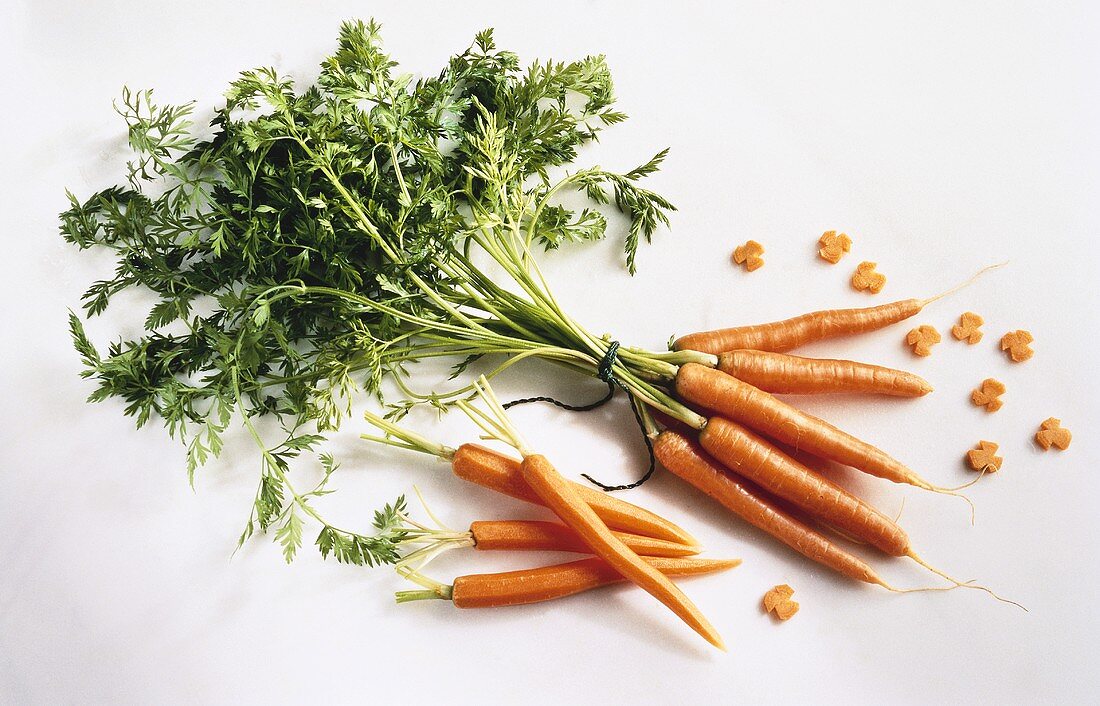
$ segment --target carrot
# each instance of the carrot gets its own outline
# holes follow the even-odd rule
[[[855,496],[830,481],[816,475],[800,463],[741,425],[717,416],[711,418],[699,435],[699,442],[708,453],[727,467],[814,516],[868,542],[891,556],[905,556],[909,550],[909,541],[904,531],[891,520]]]
[[[905,532],[894,522],[846,491],[820,477],[772,445],[740,426],[719,417],[712,417],[699,436],[700,444],[716,459],[828,523],[842,534],[850,532],[891,555],[908,557],[923,567],[952,583],[952,587],[896,589],[879,578],[866,564],[834,547],[825,538],[783,515],[781,508],[763,506],[759,499],[746,498],[744,491],[719,480],[721,469],[697,449],[685,445],[686,437],[667,441],[664,453],[688,477],[721,496],[720,500],[736,512],[735,507],[781,531],[785,536],[774,535],[813,559],[858,580],[874,583],[898,593],[969,588],[984,591],[996,599],[1027,610],[1023,606],[971,581],[961,582],[924,561],[913,549]]]
[[[827,538],[794,517],[757,486],[722,467],[715,461],[692,439],[680,432],[666,429],[656,436],[653,443],[654,453],[665,468],[721,504],[730,511],[754,526],[766,532],[806,557],[852,579],[891,588],[868,564],[837,546]]]
[[[537,454],[526,454],[521,466],[524,478],[558,517],[568,526],[574,529],[595,554],[606,561],[613,569],[645,590],[664,604],[712,645],[724,650],[725,646],[719,634],[681,590],[666,577],[644,561],[615,536],[544,456]]]
[[[689,363],[680,367],[675,380],[676,392],[681,398],[715,411],[730,420],[744,424],[777,440],[820,457],[851,466],[870,474],[898,483],[906,483],[925,489],[948,493],[952,490],[931,485],[901,463],[877,448],[850,435],[822,420],[783,402],[768,393],[719,370],[698,364]]]
[[[904,397],[920,397],[932,391],[931,385],[917,375],[904,371],[848,360],[807,358],[765,351],[749,350],[733,350],[720,354],[718,369],[766,392],[782,394],[849,393],[870,393]]]
[[[456,450],[452,459],[452,467],[456,476],[518,499],[537,504],[546,505],[523,478],[520,468],[520,462],[503,454],[476,444],[464,444]],[[610,528],[693,546],[699,546],[698,541],[686,531],[666,519],[640,507],[576,482],[569,481],[576,492]]]
[[[688,334],[673,341],[673,350],[690,350],[714,354],[739,349],[750,349],[777,352],[783,352],[817,341],[836,337],[854,335],[877,330],[916,315],[927,305],[964,287],[986,271],[1002,266],[999,264],[985,267],[967,281],[947,291],[928,299],[907,299],[873,307],[816,311],[781,321]]]
[[[415,492],[434,527],[415,520],[402,510],[398,514],[403,523],[398,529],[403,535],[398,544],[419,547],[401,556],[394,566],[401,573],[418,572],[440,555],[452,549],[473,547],[480,550],[497,551],[515,550],[528,551],[566,551],[591,554],[591,550],[577,534],[564,525],[552,522],[520,520],[474,521],[467,531],[456,531],[443,524],[431,511],[415,485]],[[642,555],[669,557],[681,557],[698,553],[698,547],[626,533],[613,532],[615,536],[634,551]]]
[[[858,334],[876,330],[901,321],[919,313],[924,305],[924,300],[908,299],[872,307],[816,311],[788,319],[769,323],[719,329],[689,334],[676,339],[673,344],[673,350],[691,350],[715,354],[737,349],[751,349],[776,352],[784,352],[822,339]]]
[[[658,599],[712,645],[724,650],[724,644],[716,630],[681,590],[666,577],[647,563],[615,536],[575,489],[574,484],[564,479],[544,456],[531,452],[495,397],[485,378],[481,375],[474,386],[490,412],[481,411],[463,400],[456,403],[467,415],[491,437],[512,445],[522,455],[521,470],[524,479],[550,509],[588,545],[596,555],[603,559],[616,571]]]
[[[432,455],[448,461],[457,477],[523,501],[542,505],[542,501],[522,478],[519,461],[504,454],[477,444],[467,443],[455,449],[441,445],[370,412],[365,412],[367,421],[386,432],[386,437],[362,435],[366,439]],[[574,482],[575,489],[611,529],[698,547],[698,541],[687,532],[668,520],[638,506]]]
[[[474,547],[480,550],[534,550],[591,553],[590,549],[575,531],[562,524],[542,521],[506,520],[502,521],[476,521],[470,524],[469,535]],[[698,547],[629,533],[613,532],[615,536],[634,552],[643,556],[666,557],[682,557],[700,553]]]
[[[405,591],[397,593],[397,603],[426,599],[450,599],[458,608],[480,608],[530,604],[565,597],[603,586],[622,582],[627,580],[609,564],[600,558],[592,557],[562,564],[507,572],[459,576],[451,586],[430,581],[411,572],[406,575],[424,586],[428,590],[418,591]],[[643,561],[653,569],[666,576],[692,576],[726,570],[738,566],[741,560],[725,560],[690,558],[643,557]]]

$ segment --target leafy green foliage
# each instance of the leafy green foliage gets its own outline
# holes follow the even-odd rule
[[[242,542],[255,532],[273,530],[289,561],[301,545],[303,519],[320,519],[309,500],[324,494],[335,463],[324,457],[325,481],[311,492],[299,494],[290,486],[290,460],[317,447],[323,432],[337,428],[359,391],[378,394],[385,376],[403,376],[406,364],[426,356],[457,355],[464,365],[490,352],[514,353],[536,345],[589,345],[533,303],[506,293],[472,265],[467,254],[476,244],[516,257],[515,236],[524,229],[544,248],[605,237],[607,221],[596,207],[574,211],[548,201],[563,187],[579,189],[595,204],[613,204],[632,220],[625,246],[630,271],[640,240],[648,240],[673,206],[636,182],[656,170],[666,152],[624,175],[592,167],[551,182],[555,169],[569,165],[600,130],[626,118],[614,109],[613,83],[602,55],[571,62],[537,62],[522,70],[516,55],[496,48],[491,29],[478,34],[472,47],[451,59],[438,76],[413,80],[382,50],[377,23],[344,22],[335,53],[323,61],[317,84],[301,89],[269,67],[245,71],[230,86],[210,122],[214,136],[202,140],[192,133],[195,105],[157,105],[151,90],[125,91],[115,107],[127,125],[132,158],[126,184],[107,188],[81,201],[69,193],[70,206],[61,216],[61,235],[79,248],[108,247],[117,255],[113,277],[92,283],[82,299],[87,316],[102,314],[117,293],[136,286],[157,295],[139,338],[113,341],[102,355],[89,341],[77,316],[69,317],[71,334],[88,376],[97,382],[90,401],[119,398],[140,427],[155,417],[186,444],[188,477],[219,452],[234,413],[242,416],[261,449],[260,483]],[[375,539],[333,529],[325,525],[317,543],[323,555],[367,566],[393,557]],[[271,448],[260,439],[249,420],[275,416],[286,430],[286,440]]]
[[[343,531],[327,525],[323,528],[315,541],[322,555],[327,558],[331,555],[340,563],[370,566],[385,563],[394,563],[399,557],[397,550],[398,544],[408,533],[403,527],[401,516],[406,510],[405,497],[401,495],[393,505],[387,504],[382,510],[376,511],[373,525],[377,532],[371,537]]]

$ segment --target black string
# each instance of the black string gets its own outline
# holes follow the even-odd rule
[[[517,399],[505,403],[501,406],[506,409],[519,405],[536,402],[546,402],[565,410],[581,412],[590,411],[601,407],[612,399],[618,387],[628,394],[629,404],[641,431],[649,458],[649,467],[644,475],[632,483],[620,485],[607,485],[584,473],[582,477],[606,492],[630,489],[640,486],[653,475],[656,465],[656,460],[651,440],[646,432],[646,426],[640,410],[634,397],[626,386],[613,375],[613,368],[617,360],[617,352],[620,346],[619,341],[611,341],[605,354],[597,366],[597,377],[608,385],[608,390],[604,397],[595,402],[582,405],[571,405],[551,397],[541,396]]]

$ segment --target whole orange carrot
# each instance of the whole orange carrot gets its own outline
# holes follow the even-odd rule
[[[813,342],[836,337],[854,335],[874,331],[914,316],[930,303],[948,295],[967,285],[988,270],[1000,267],[1003,263],[985,267],[964,283],[928,299],[907,299],[873,307],[816,311],[780,321],[694,333],[677,338],[673,344],[674,350],[692,350],[706,353],[717,354],[736,349],[750,349],[777,352],[784,352]]]
[[[681,398],[717,412],[728,419],[748,426],[775,439],[818,456],[851,466],[870,474],[898,483],[906,483],[929,490],[944,491],[925,481],[901,463],[879,449],[846,433],[824,421],[783,402],[751,385],[719,370],[693,363],[681,366],[675,380],[676,392]]]
[[[829,338],[859,334],[879,329],[904,320],[920,312],[925,304],[924,300],[909,299],[873,307],[816,311],[776,322],[720,329],[689,334],[676,339],[673,344],[674,350],[691,350],[715,354],[737,349],[749,349],[778,352],[787,351],[809,343]]]
[[[766,392],[780,394],[856,393],[911,397],[922,396],[933,390],[931,385],[914,373],[848,360],[807,358],[772,352],[752,350],[734,350],[719,355],[718,369]]]
[[[519,520],[492,520],[472,522],[469,529],[470,540],[476,549],[489,551],[512,550],[531,550],[591,553],[591,549],[575,531],[560,523],[541,521]],[[698,547],[629,533],[613,532],[615,536],[634,552],[642,556],[663,557],[683,557],[700,553]]]
[[[426,590],[398,592],[397,599],[398,603],[426,599],[449,599],[458,608],[483,608],[531,604],[564,597],[604,586],[622,582],[627,580],[607,562],[596,556],[562,564],[506,572],[460,576],[450,585],[441,584],[417,577]],[[643,557],[643,562],[665,576],[694,576],[730,569],[740,564],[740,560],[726,560],[687,558]]]

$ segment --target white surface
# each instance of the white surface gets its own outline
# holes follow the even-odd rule
[[[0,426],[0,703],[534,703],[809,702],[1073,702],[1095,696],[1098,625],[1096,350],[1100,47],[1095,4],[922,3],[738,4],[722,10],[675,2],[674,9],[607,3],[448,3],[438,8],[359,3],[15,2],[0,9],[6,100],[2,118],[3,283]],[[927,360],[914,360],[900,343],[909,325],[810,350],[911,368],[936,384],[936,393],[918,401],[812,400],[806,406],[892,452],[944,485],[967,480],[959,456],[981,438],[1001,442],[1005,469],[972,489],[979,520],[973,528],[960,501],[864,480],[858,484],[887,511],[905,505],[902,522],[925,557],[964,578],[975,577],[1031,608],[1026,614],[973,591],[895,596],[835,578],[728,517],[665,475],[627,497],[680,521],[704,539],[712,555],[745,558],[733,573],[684,583],[732,646],[728,656],[711,650],[644,594],[622,588],[531,608],[463,613],[443,603],[393,606],[394,575],[324,563],[311,551],[286,568],[273,544],[258,540],[229,560],[255,486],[249,447],[200,473],[195,493],[186,486],[181,452],[156,425],[135,432],[114,401],[92,408],[65,330],[65,311],[111,263],[77,254],[55,235],[65,186],[82,195],[120,180],[124,132],[109,103],[123,85],[156,87],[161,99],[212,104],[237,71],[266,63],[306,78],[333,44],[340,18],[374,15],[384,22],[387,45],[408,70],[433,72],[485,25],[526,60],[607,53],[628,121],[580,160],[623,168],[669,144],[672,156],[653,184],[680,206],[672,229],[639,256],[641,272],[632,280],[618,267],[617,242],[553,258],[549,267],[558,294],[593,328],[634,344],[661,347],[671,333],[785,316],[805,310],[930,295],[995,260],[1012,264],[917,317],[945,333],[964,309],[986,316],[986,340],[972,348],[946,339]],[[398,454],[379,454],[356,440],[362,425],[352,420],[336,442],[346,468],[326,513],[362,527],[372,509],[416,482],[451,524],[530,511],[452,480],[442,466]],[[565,469],[598,468],[607,480],[635,476],[643,454],[622,406],[585,416],[517,409],[518,424]],[[788,624],[776,625],[757,606],[766,588],[791,582],[803,611]],[[1076,434],[1069,452],[1040,454],[1030,440],[1038,422],[1053,414]],[[1013,367],[994,348],[1001,333],[1019,326],[1035,333],[1035,359]],[[816,236],[834,227],[854,236],[854,252],[836,268],[814,259]],[[432,567],[438,576],[520,566],[526,558],[464,555]],[[890,282],[877,299],[850,291],[845,279],[862,259],[876,260]],[[1005,408],[991,416],[968,404],[969,390],[988,375],[1008,384]],[[766,267],[748,277],[728,264],[731,247],[751,237],[767,245]],[[467,439],[470,429],[457,416],[436,426],[426,414],[413,422],[450,443]],[[900,585],[930,584],[932,578],[903,561],[876,561]],[[500,385],[505,394],[545,386],[546,368],[534,365]],[[592,382],[565,381],[550,388],[578,399],[594,393]],[[118,311],[90,328],[102,343],[122,320]]]

